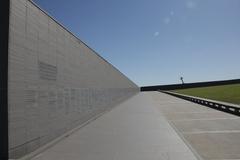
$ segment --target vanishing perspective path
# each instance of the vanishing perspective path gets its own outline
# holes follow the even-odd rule
[[[240,118],[229,114],[218,111],[186,101],[158,92],[141,92],[116,107],[77,131],[42,153],[34,157],[33,160],[75,160],[79,159],[88,160],[181,160],[212,159],[216,160],[229,159],[240,159]]]

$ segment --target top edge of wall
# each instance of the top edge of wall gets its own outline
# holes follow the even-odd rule
[[[231,79],[229,80],[224,80],[212,81],[196,82],[192,83],[176,84],[163,85],[147,86],[140,87],[141,91],[152,91],[163,90],[167,90],[184,89],[192,88],[207,87],[216,86],[227,85],[236,84],[240,83],[240,79]]]
[[[43,9],[36,3],[32,0],[26,0],[29,1],[31,3],[40,10],[46,15],[59,25],[66,31],[70,34],[75,38],[77,39],[79,43],[82,43],[94,53],[101,59],[111,66],[113,68],[122,75],[128,80],[134,84],[135,86],[139,88],[139,86],[130,79],[118,69],[113,65],[105,59],[102,56],[89,46],[83,41],[79,38],[72,32],[68,29],[61,23],[59,22],[51,15],[46,11]]]

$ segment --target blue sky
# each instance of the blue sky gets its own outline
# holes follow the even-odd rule
[[[192,82],[240,78],[240,0],[66,0],[33,0],[40,6],[82,40],[137,84],[140,86],[150,85],[180,83],[179,77],[183,76],[185,82]]]

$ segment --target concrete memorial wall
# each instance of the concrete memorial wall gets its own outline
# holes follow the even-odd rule
[[[19,158],[37,149],[42,146],[101,113],[111,108],[130,97],[139,91],[138,86],[131,81],[125,76],[81,41],[32,2],[28,0],[10,0],[10,24],[9,28],[8,75],[8,99],[9,154],[10,158]]]

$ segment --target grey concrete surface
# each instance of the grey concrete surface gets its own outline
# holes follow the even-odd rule
[[[158,104],[153,99],[149,92],[140,93],[117,106],[109,112],[106,113],[102,116],[74,133],[67,138],[33,158],[32,160],[111,160],[195,160],[197,159],[189,148],[170,125],[160,110],[158,110]]]
[[[29,0],[10,0],[11,6],[10,6],[9,51],[9,80],[8,84],[9,118],[9,152],[10,158],[18,158],[33,151],[88,120],[102,112],[103,112],[130,97],[139,91],[138,86],[131,81],[114,67],[57,22],[46,13]]]
[[[240,159],[240,117],[208,108],[204,106],[196,104],[161,93],[151,92],[151,95],[155,101],[158,109],[164,116],[172,126],[191,148],[200,155],[202,159],[207,160],[235,160]]]

